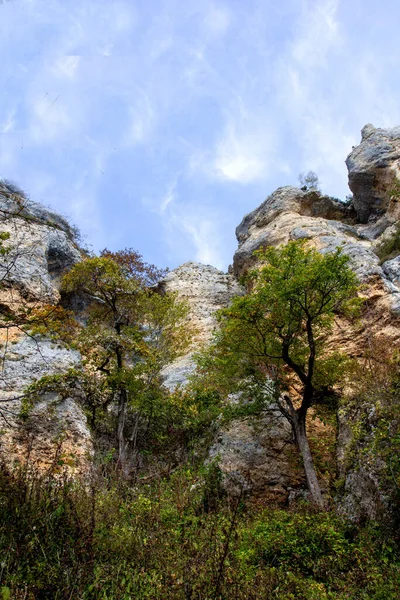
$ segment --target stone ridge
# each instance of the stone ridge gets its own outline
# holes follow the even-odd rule
[[[237,279],[255,264],[254,250],[264,246],[275,246],[299,239],[306,239],[321,252],[327,252],[341,246],[350,259],[352,268],[366,285],[363,292],[368,306],[358,329],[339,319],[333,332],[331,343],[353,357],[360,356],[372,337],[376,337],[389,347],[400,348],[400,189],[400,127],[386,130],[367,125],[363,128],[361,142],[348,156],[349,185],[354,195],[352,202],[345,203],[315,191],[288,186],[278,188],[256,209],[244,217],[236,230],[238,245],[231,271],[227,274],[211,266],[190,261],[170,272],[159,286],[160,291],[173,291],[189,303],[190,321],[196,330],[191,351],[163,370],[164,384],[171,389],[184,384],[193,368],[192,353],[210,340],[216,325],[215,312],[229,305],[234,296],[244,293]],[[21,196],[17,190],[0,181],[0,231],[8,231],[13,250],[0,260],[0,280],[4,282],[0,294],[0,302],[8,304],[7,294],[12,293],[12,301],[60,302],[59,285],[62,274],[82,257],[74,239],[74,232],[64,218]],[[246,485],[246,490],[263,501],[284,503],[303,489],[304,483],[293,448],[290,429],[279,414],[273,410],[259,419],[234,421],[229,428],[219,431],[211,450],[211,457],[218,456],[227,486]],[[79,355],[42,338],[34,341],[17,336],[3,345],[3,381],[0,385],[0,397],[12,403],[28,382],[45,374],[56,373],[81,364]],[[78,470],[85,471],[84,455],[90,455],[91,442],[84,416],[74,399],[61,400],[54,398],[43,398],[28,434],[37,433],[36,464],[50,460],[54,447],[53,441],[62,431],[69,443],[67,450],[82,459]],[[379,466],[359,464],[347,471],[341,458],[349,441],[348,425],[342,417],[339,430],[338,458],[344,486],[341,510],[354,518],[373,517],[381,500],[379,488]],[[18,448],[21,431],[7,432],[2,436],[3,454],[7,443],[9,456],[14,456],[12,448]],[[360,489],[364,497],[360,506]]]
[[[350,264],[361,282],[366,284],[363,291],[366,301],[362,325],[357,326],[338,319],[330,341],[332,348],[339,348],[351,357],[361,356],[372,340],[394,349],[400,346],[400,127],[387,130],[368,125],[363,128],[360,145],[352,149],[346,161],[349,173],[349,186],[354,195],[353,200],[345,204],[314,191],[306,191],[290,186],[278,188],[257,208],[245,217],[236,229],[238,247],[233,260],[233,273],[238,278],[255,264],[254,251],[261,247],[284,244],[291,240],[306,239],[321,252],[329,252],[340,246],[350,258]],[[370,460],[367,465],[361,454],[352,461],[353,466],[348,470],[344,457],[352,442],[351,426],[342,415],[339,420],[339,430],[337,454],[339,470],[344,482],[344,488],[339,507],[340,511],[354,519],[375,518],[382,506],[391,511],[379,485],[381,465]],[[260,468],[260,457],[265,457],[265,440],[262,434],[255,436],[253,431],[265,431],[265,424],[254,422],[248,436],[251,443],[246,443],[245,429],[249,424],[235,423],[225,432],[217,446],[225,472],[243,476],[246,472],[254,494],[271,484],[271,474],[275,472],[285,473],[289,479],[282,477],[279,482],[281,496],[288,494],[296,479],[296,473],[289,474],[284,464],[269,463],[268,469]],[[277,432],[281,431],[281,442],[284,442],[284,428],[278,427]],[[374,414],[373,405],[370,412]]]
[[[316,190],[307,191],[291,186],[285,186],[277,189],[257,208],[246,216],[236,229],[236,235],[239,245],[233,260],[233,273],[239,278],[248,267],[255,263],[253,252],[261,247],[285,243],[291,238],[293,230],[298,232],[293,235],[300,237],[310,237],[321,236],[325,234],[329,236],[344,235],[354,238],[360,238],[359,232],[352,226],[356,216],[352,205],[343,203],[336,199],[322,194]]]
[[[196,331],[193,341],[191,351],[164,369],[163,373],[165,385],[171,389],[180,384],[186,383],[188,374],[193,370],[192,353],[209,340],[216,325],[215,314],[217,310],[228,306],[233,297],[243,293],[242,288],[231,274],[226,274],[212,266],[190,261],[167,274],[160,286],[162,290],[170,292],[177,292],[180,298],[187,301],[190,308],[189,321]]]
[[[47,395],[35,406],[26,422],[22,424],[19,418],[23,393],[26,386],[46,375],[63,373],[72,367],[79,368],[81,361],[80,354],[41,336],[34,337],[28,336],[19,329],[2,327],[0,331],[1,366],[0,391],[1,409],[1,455],[6,464],[19,464],[47,471],[52,468],[55,458],[59,453],[66,458],[65,468],[69,475],[86,473],[89,468],[93,446],[85,415],[75,398],[62,399],[54,395]],[[59,288],[62,274],[74,264],[82,259],[82,255],[75,241],[74,231],[63,217],[26,198],[12,185],[0,180],[0,232],[7,232],[10,238],[2,243],[9,251],[0,256],[0,304],[17,311],[40,307],[44,304],[57,304],[60,300]]]

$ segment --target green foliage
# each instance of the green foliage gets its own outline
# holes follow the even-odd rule
[[[346,564],[352,564],[352,546],[348,538],[350,527],[336,517],[328,513],[322,514],[316,519],[314,514],[293,514],[283,511],[276,511],[272,516],[268,513],[260,517],[250,530],[246,530],[240,552],[249,564],[258,565],[282,566],[300,571],[304,575],[313,577],[319,580],[324,580],[332,567],[337,574],[345,568]]]
[[[164,271],[144,262],[139,254],[131,250],[114,253],[104,250],[101,257],[90,257],[75,265],[65,276],[61,285],[65,293],[78,293],[87,297],[86,325],[79,325],[70,312],[60,307],[42,306],[26,317],[25,324],[32,335],[50,335],[55,340],[67,343],[80,351],[83,357],[83,369],[45,377],[26,388],[20,416],[27,417],[33,404],[46,394],[51,393],[57,398],[73,397],[82,403],[93,431],[101,437],[114,437],[118,446],[117,458],[121,466],[127,464],[127,453],[135,454],[140,449],[147,452],[168,443],[168,435],[175,427],[183,440],[189,432],[198,430],[189,411],[197,402],[189,403],[188,410],[178,409],[177,395],[170,395],[163,386],[160,375],[161,369],[187,349],[191,339],[191,330],[186,321],[188,307],[173,294],[158,293],[152,288]],[[110,410],[113,404],[118,410]]]
[[[5,256],[9,251],[9,247],[4,245],[4,242],[10,239],[10,234],[7,232],[0,232],[0,254],[1,256]]]
[[[196,384],[217,390],[221,395],[238,394],[248,407],[250,399],[261,408],[274,402],[291,425],[302,457],[309,489],[314,502],[320,506],[324,503],[311,457],[306,430],[306,416],[310,407],[333,397],[332,389],[345,375],[349,366],[349,359],[338,352],[326,351],[327,336],[333,326],[335,316],[339,312],[353,318],[359,310],[360,301],[357,297],[358,286],[356,276],[348,266],[349,258],[338,248],[334,253],[322,254],[313,248],[308,248],[304,241],[296,241],[279,248],[269,247],[255,253],[261,264],[259,268],[249,272],[245,279],[249,292],[246,296],[236,297],[228,308],[221,310],[218,315],[220,326],[210,347],[197,357],[198,372],[194,379]]]
[[[400,224],[396,224],[393,231],[390,236],[386,235],[382,236],[383,238],[379,243],[376,248],[376,252],[380,260],[381,264],[387,260],[389,260],[397,256],[400,252]]]
[[[233,393],[252,385],[251,395],[254,396],[254,385],[264,391],[267,400],[274,399],[274,391],[268,381],[272,379],[282,391],[287,389],[295,375],[300,386],[304,384],[304,378],[311,375],[311,383],[315,389],[315,400],[320,391],[327,390],[343,377],[347,368],[348,359],[339,352],[328,354],[324,351],[327,334],[332,328],[334,317],[339,311],[349,316],[356,315],[361,302],[357,297],[357,279],[348,266],[348,258],[338,249],[335,253],[322,255],[313,249],[306,248],[303,242],[290,242],[286,247],[270,248],[256,252],[262,266],[248,275],[247,282],[251,287],[249,295],[235,298],[230,307],[219,312],[220,329],[215,335],[214,342],[210,350],[198,356],[198,363],[205,385],[214,386],[221,391]],[[310,374],[310,341],[308,324],[312,327],[313,343],[315,347],[315,361],[312,374]]]
[[[111,258],[105,257],[89,258],[74,266],[63,279],[63,288],[65,292],[79,292],[85,294],[92,300],[88,323],[84,329],[78,343],[79,347],[96,368],[106,372],[106,368],[116,376],[115,369],[118,357],[127,359],[129,354],[131,363],[140,358],[155,367],[159,367],[174,359],[186,347],[188,338],[183,326],[183,320],[187,313],[187,307],[172,294],[161,295],[150,291],[139,277],[133,277],[121,266]]]
[[[371,348],[372,356],[354,372],[354,384],[358,392],[348,395],[342,401],[340,409],[342,419],[346,422],[350,434],[344,457],[344,466],[346,470],[370,472],[375,489],[374,501],[377,508],[377,518],[388,521],[388,513],[392,515],[392,521],[398,522],[400,503],[400,393],[399,358],[397,351],[393,355],[390,348],[375,341]],[[365,516],[361,511],[361,517]]]
[[[358,529],[329,513],[309,512],[298,507],[298,513],[270,510],[258,511],[254,507],[248,512],[243,504],[225,497],[220,491],[220,474],[216,464],[199,470],[187,465],[177,470],[168,478],[139,482],[133,489],[118,481],[105,481],[95,478],[90,486],[82,487],[55,480],[28,480],[22,475],[0,472],[0,551],[2,558],[0,576],[3,596],[15,598],[65,600],[72,597],[87,600],[141,599],[178,600],[191,597],[203,600],[262,600],[266,598],[312,600],[356,600],[374,598],[393,600],[398,598],[400,582],[399,549],[395,540],[375,527]]]

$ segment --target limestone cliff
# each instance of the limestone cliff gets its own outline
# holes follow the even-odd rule
[[[17,464],[39,467],[42,472],[65,464],[70,473],[79,472],[87,468],[92,449],[91,438],[82,409],[72,398],[61,401],[56,397],[45,397],[34,409],[25,423],[19,417],[22,393],[25,387],[45,375],[61,373],[80,364],[80,357],[78,353],[41,336],[30,336],[19,327],[9,327],[14,322],[11,316],[10,322],[3,318],[0,329],[1,359],[0,394],[1,428],[0,446],[1,455],[8,465]],[[0,259],[0,305],[12,314],[50,304],[56,305],[60,301],[59,285],[62,274],[82,257],[80,251],[74,240],[74,233],[67,221],[58,215],[29,200],[10,184],[0,181],[0,232],[10,234],[3,244],[7,251]]]
[[[346,162],[349,169],[349,185],[354,194],[353,201],[344,203],[314,190],[306,190],[288,186],[277,189],[256,209],[244,217],[237,229],[238,249],[234,256],[231,272],[237,279],[255,264],[254,251],[263,246],[284,244],[290,240],[307,239],[322,252],[329,252],[340,246],[350,258],[352,267],[365,287],[363,291],[366,301],[361,323],[356,326],[338,320],[332,338],[332,344],[354,357],[361,357],[373,339],[379,339],[387,347],[395,348],[400,346],[400,286],[399,195],[396,179],[399,172],[400,150],[400,129],[384,130],[368,125],[363,129],[361,144],[353,149]],[[221,468],[233,486],[238,482],[259,498],[269,501],[273,500],[286,501],[303,483],[291,442],[291,434],[282,418],[273,412],[261,419],[236,421],[226,431],[221,431],[210,454],[219,457]],[[379,464],[363,464],[362,458],[355,458],[352,469],[345,466],[346,447],[351,446],[351,432],[348,423],[341,413],[338,443],[338,469],[344,481],[344,491],[341,503],[341,511],[354,517],[375,517],[379,505],[385,502],[379,489]],[[177,277],[179,281],[178,292],[191,283],[184,268],[178,276],[173,272],[170,276],[172,281]],[[317,420],[309,424],[321,438],[332,433]],[[203,292],[191,297],[193,311],[200,310],[203,304]],[[172,364],[169,371],[170,382],[174,381],[173,374],[176,367]]]
[[[190,320],[197,331],[190,352],[163,370],[165,385],[170,389],[185,383],[193,367],[192,353],[202,344],[208,341],[216,324],[214,311],[228,305],[233,296],[243,292],[238,280],[255,263],[254,250],[267,245],[279,245],[289,240],[306,239],[322,252],[328,252],[340,246],[349,255],[352,267],[365,287],[363,291],[366,301],[361,321],[355,325],[338,320],[332,336],[332,343],[351,355],[359,358],[374,337],[390,348],[400,347],[400,169],[400,128],[385,130],[368,125],[363,129],[361,144],[352,150],[346,161],[353,199],[345,203],[315,191],[288,186],[277,189],[256,209],[244,217],[236,231],[238,246],[228,275],[211,266],[190,262],[169,273],[160,286],[161,290],[175,291],[190,304]],[[62,437],[66,455],[75,454],[82,466],[91,450],[90,435],[82,412],[72,398],[61,403],[55,398],[44,398],[31,422],[31,427],[17,427],[18,397],[26,384],[44,374],[65,371],[69,366],[79,364],[79,355],[48,340],[22,337],[20,332],[3,330],[3,372],[0,393],[1,406],[9,416],[1,440],[3,453],[14,460],[20,457],[27,438],[36,440],[36,450],[28,452],[35,462],[50,463],[58,442]],[[23,302],[59,302],[59,279],[64,271],[81,258],[72,230],[65,220],[37,204],[27,201],[6,184],[0,184],[0,231],[10,232],[10,250],[0,261],[0,304],[9,306]],[[241,419],[218,433],[210,453],[212,457],[218,456],[222,470],[232,490],[239,482],[259,501],[285,503],[304,488],[303,477],[288,424],[273,410],[257,419]],[[340,413],[337,447],[338,471],[344,483],[340,505],[341,511],[355,518],[376,516],[378,507],[387,502],[380,487],[379,464],[372,461],[364,465],[361,454],[354,457],[351,466],[344,458],[352,437],[349,416]],[[317,420],[310,425],[320,437],[329,436],[332,432]]]
[[[231,274],[226,274],[211,266],[193,262],[188,262],[169,273],[159,287],[166,291],[178,293],[179,297],[187,301],[190,307],[189,322],[193,327],[194,335],[190,351],[185,355],[163,370],[164,382],[167,387],[171,389],[180,384],[186,383],[188,374],[193,370],[193,363],[191,357],[194,351],[209,340],[216,325],[215,312],[219,309],[226,307],[234,296],[243,293],[241,286]]]

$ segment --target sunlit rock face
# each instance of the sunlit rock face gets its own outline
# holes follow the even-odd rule
[[[257,261],[254,256],[255,250],[267,246],[276,246],[292,239],[321,237],[325,236],[327,246],[332,238],[353,239],[359,237],[353,225],[355,214],[351,206],[345,205],[336,199],[325,196],[315,190],[307,191],[291,186],[285,186],[277,189],[256,209],[244,217],[236,229],[236,235],[238,242],[238,247],[233,260],[233,272],[238,277]]]
[[[47,395],[36,405],[26,420],[21,420],[20,414],[25,387],[44,376],[63,373],[73,367],[79,367],[81,359],[79,353],[43,337],[26,335],[21,329],[4,327],[0,331],[1,364],[0,387],[0,459],[10,466],[19,464],[42,472],[51,469],[60,470],[60,464],[69,475],[87,473],[93,449],[91,435],[86,423],[86,418],[76,400],[71,398],[64,399]],[[9,250],[0,257],[0,304],[11,311],[32,310],[45,305],[56,305],[60,299],[59,287],[62,276],[70,267],[81,259],[81,253],[75,241],[74,231],[64,218],[27,199],[12,187],[0,181],[0,231],[10,234],[2,245]]]
[[[193,352],[209,342],[216,325],[215,311],[229,305],[233,297],[244,292],[238,279],[257,263],[253,252],[262,247],[284,244],[291,240],[304,239],[322,252],[329,252],[340,246],[350,258],[350,264],[364,286],[362,293],[366,301],[361,320],[354,325],[338,317],[330,339],[330,345],[355,358],[362,357],[372,338],[388,348],[400,348],[400,191],[396,179],[400,174],[400,128],[385,130],[368,125],[363,130],[360,145],[352,150],[346,161],[353,200],[345,203],[315,191],[289,186],[278,188],[257,208],[243,218],[236,231],[238,245],[229,274],[210,266],[189,262],[170,272],[160,285],[160,291],[173,291],[188,302],[190,309],[189,323],[196,330],[190,351],[163,370],[164,383],[170,389],[186,385],[193,368]],[[9,425],[4,421],[0,452],[13,463],[26,457],[24,448],[30,447],[30,460],[48,470],[62,439],[71,472],[85,472],[90,462],[92,443],[85,419],[75,399],[43,398],[28,423],[22,426],[18,420],[19,396],[26,385],[45,374],[62,372],[81,363],[79,355],[46,339],[32,340],[15,331],[3,336],[3,379],[0,383],[0,399],[6,400]],[[26,202],[6,186],[0,184],[0,231],[9,231],[11,252],[0,260],[0,303],[11,306],[21,302],[56,303],[60,301],[59,284],[63,273],[82,258],[74,239],[74,232],[63,218],[34,203]],[[286,504],[305,489],[303,473],[289,425],[277,411],[273,409],[259,417],[238,419],[218,431],[210,450],[210,460],[218,458],[227,491],[234,494],[243,489],[256,502]],[[380,463],[363,460],[362,452],[347,460],[346,453],[352,446],[352,429],[345,411],[340,414],[337,447],[338,470],[343,484],[338,510],[353,519],[374,518],[384,508],[390,513],[390,503],[380,488]],[[320,422],[311,420],[308,428],[319,438],[332,433]],[[81,311],[85,304],[78,299],[68,299],[71,307]],[[373,422],[375,413],[372,405],[369,413]],[[327,479],[321,485],[328,487]]]
[[[54,394],[45,394],[32,410],[26,420],[20,418],[23,394],[26,387],[44,376],[60,374],[80,365],[80,353],[43,338],[34,338],[26,336],[17,336],[6,345],[3,345],[3,367],[0,383],[0,410],[3,417],[0,451],[2,458],[10,466],[20,465],[40,472],[59,471],[67,471],[68,475],[83,475],[88,471],[93,450],[91,435],[86,422],[86,418],[76,399],[70,398],[63,399]]]
[[[189,326],[193,327],[194,333],[192,345],[188,353],[164,369],[163,373],[165,385],[171,389],[181,384],[186,384],[188,375],[193,371],[193,363],[191,357],[193,352],[209,341],[216,326],[215,312],[228,306],[233,297],[243,293],[242,288],[231,274],[227,274],[209,265],[205,265],[195,262],[188,262],[167,274],[160,286],[164,291],[178,293],[179,297],[187,302],[190,308],[189,319]]]
[[[400,176],[400,128],[385,130],[368,125],[363,129],[361,144],[353,149],[346,161],[349,171],[349,185],[354,197],[352,201],[344,203],[313,190],[309,191],[289,186],[277,189],[256,209],[244,217],[236,230],[238,248],[234,256],[232,271],[237,278],[258,263],[253,251],[263,247],[284,244],[291,240],[305,239],[322,252],[329,252],[340,246],[350,258],[350,265],[365,286],[362,292],[366,299],[362,322],[355,326],[338,318],[331,339],[332,347],[338,348],[350,356],[362,357],[372,338],[392,349],[400,346],[400,252],[399,219],[400,193],[395,180]],[[264,433],[255,440],[254,431],[264,431],[261,419],[242,424],[235,423],[216,445],[212,452],[220,455],[221,463],[228,478],[234,473],[237,478],[248,479],[255,495],[264,494],[270,483],[279,480],[278,487],[281,498],[290,497],[291,491],[299,481],[297,473],[270,459],[266,447],[273,448],[276,443],[283,444],[288,433],[282,419],[282,425],[274,428],[283,435],[266,442],[268,435]],[[351,429],[343,413],[339,420],[338,454],[339,472],[345,483],[338,510],[354,519],[373,518],[389,503],[379,488],[381,464],[377,461],[363,462],[361,455],[354,458],[351,467],[345,466],[347,448],[351,447]],[[283,475],[275,479],[273,473],[279,471]]]

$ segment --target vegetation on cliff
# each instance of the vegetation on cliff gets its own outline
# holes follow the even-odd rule
[[[40,302],[24,323],[3,316],[4,328],[16,326],[39,344],[45,335],[56,345],[79,350],[83,360],[67,370],[47,375],[28,386],[20,415],[21,432],[34,434],[29,418],[31,407],[49,397],[49,412],[58,403],[71,398],[83,408],[90,426],[95,451],[82,481],[69,477],[73,456],[65,451],[62,427],[57,435],[53,460],[40,474],[34,473],[27,434],[26,460],[11,468],[4,460],[0,467],[0,597],[22,599],[112,599],[258,600],[262,598],[320,600],[397,599],[400,595],[400,555],[397,514],[400,503],[399,359],[390,347],[381,348],[372,338],[369,351],[351,362],[351,378],[348,361],[329,338],[337,314],[351,318],[359,311],[358,282],[343,251],[319,253],[301,241],[257,251],[258,268],[247,273],[247,294],[234,299],[229,307],[219,312],[219,327],[209,348],[199,357],[199,371],[187,386],[166,388],[161,370],[189,349],[192,333],[186,303],[156,284],[166,272],[145,262],[133,249],[87,257],[76,263],[70,248],[67,253],[69,271],[61,284],[63,306],[78,307],[77,315],[58,304]],[[250,495],[244,484],[233,493],[227,486],[217,460],[210,460],[209,448],[222,426],[234,418],[262,415],[272,402],[292,426],[293,438],[302,456],[309,492],[300,488],[284,505],[272,505]],[[331,439],[319,439],[306,428],[316,415],[331,422]],[[350,504],[372,496],[364,481],[375,478],[376,512]],[[342,433],[349,430],[339,468],[335,462],[335,447],[339,422]],[[324,459],[329,476],[321,485],[321,456],[330,444],[332,461]],[[0,235],[0,253],[7,261],[9,235]],[[40,255],[55,263],[50,244]]]
[[[335,313],[353,312],[359,303],[357,296],[357,279],[347,264],[349,260],[339,249],[335,253],[321,254],[314,249],[306,247],[303,241],[297,241],[280,248],[267,248],[256,253],[261,266],[247,274],[246,280],[251,289],[246,296],[234,298],[231,306],[219,312],[220,326],[211,345],[199,359],[200,368],[206,385],[212,385],[211,378],[216,388],[228,393],[243,392],[245,401],[259,396],[264,405],[275,404],[292,427],[295,440],[302,457],[308,488],[314,503],[323,508],[324,503],[309,444],[306,426],[307,415],[310,408],[324,401],[343,374],[346,358],[336,352],[326,353],[327,334],[332,329]]]

